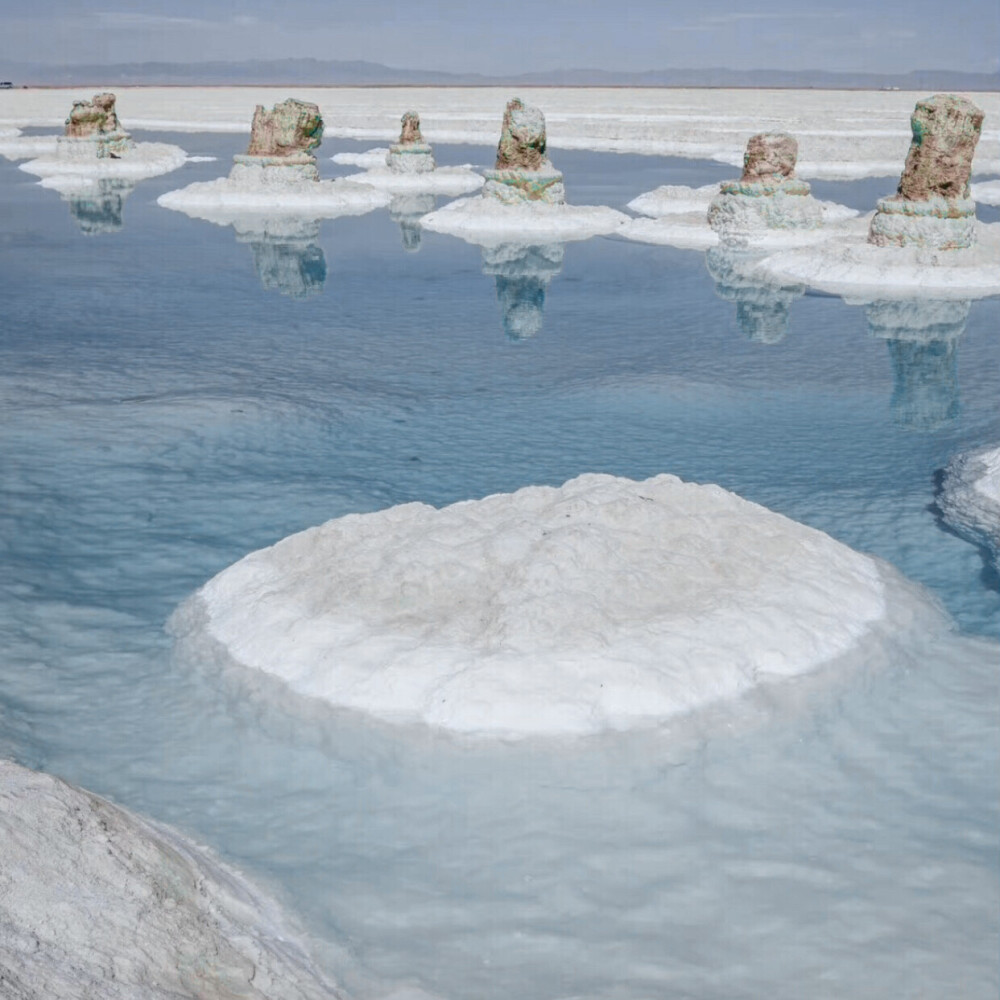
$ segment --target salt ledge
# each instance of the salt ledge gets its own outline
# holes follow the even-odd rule
[[[606,206],[580,206],[534,202],[517,205],[508,205],[483,196],[455,200],[419,220],[422,228],[460,237],[468,242],[483,245],[510,242],[533,243],[551,243],[583,240],[616,232],[628,223],[628,217]]]
[[[761,683],[813,670],[855,649],[887,614],[884,574],[874,561],[811,529],[715,486],[687,483],[667,474],[641,482],[590,473],[558,487],[533,487],[441,508],[413,502],[371,514],[343,516],[252,553],[211,580],[175,614],[171,627],[182,641],[207,637],[237,663],[278,677],[296,693],[386,719],[487,736],[581,734],[646,725],[752,689]]]
[[[122,180],[135,182],[172,172],[187,162],[187,154],[178,146],[161,143],[137,143],[126,155],[116,158],[79,157],[61,156],[56,152],[44,155],[19,165],[19,169],[42,178],[69,177]]]
[[[855,232],[813,247],[786,250],[765,258],[759,266],[761,273],[779,281],[800,282],[831,294],[842,295],[851,302],[888,297],[977,298],[1000,293],[1000,223],[988,224],[976,222],[976,245],[963,249],[943,250],[915,247],[885,247],[869,244],[866,237]]]
[[[360,173],[349,175],[342,179],[347,182],[363,183],[391,194],[438,194],[448,196],[458,196],[478,190],[483,186],[484,179],[469,166],[439,167],[424,173],[397,173],[385,166],[383,161],[383,166],[375,166]]]

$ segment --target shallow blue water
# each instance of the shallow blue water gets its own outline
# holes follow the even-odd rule
[[[476,247],[428,232],[410,254],[388,212],[321,223],[317,236],[275,246],[156,207],[158,193],[222,173],[241,137],[151,135],[219,158],[141,184],[123,200],[75,207],[86,227],[122,228],[84,236],[67,203],[0,160],[0,336],[3,424],[0,433],[0,621],[7,653],[0,677],[0,750],[182,827],[271,884],[309,928],[334,971],[363,997],[408,979],[441,996],[801,996],[804,976],[814,996],[883,996],[886,984],[966,981],[962,997],[996,991],[995,682],[1000,585],[976,548],[941,528],[933,509],[935,478],[954,454],[1000,440],[1000,301],[976,301],[946,339],[923,343],[903,324],[891,338],[873,335],[864,308],[810,293],[765,301],[729,283],[720,298],[704,255],[598,238],[499,276]],[[569,478],[587,470],[641,478],[665,471],[728,488],[887,560],[938,597],[970,640],[928,641],[923,653],[742,731],[706,729],[665,743],[598,741],[584,747],[463,749],[415,732],[402,736],[342,719],[302,719],[302,705],[266,708],[234,682],[175,659],[162,624],[188,593],[248,551],[335,516],[415,499],[437,504]],[[733,173],[717,164],[559,152],[570,201],[618,206],[661,183],[706,183]],[[816,194],[863,207],[892,183],[825,184]],[[533,337],[512,340],[510,309],[525,307],[543,324]],[[437,149],[440,163],[483,162],[485,149]]]

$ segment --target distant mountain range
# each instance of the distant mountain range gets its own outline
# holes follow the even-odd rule
[[[777,70],[667,69],[638,72],[615,72],[590,69],[568,69],[503,76],[446,73],[438,71],[398,69],[371,62],[304,59],[264,61],[181,63],[153,62],[105,65],[52,66],[36,64],[0,63],[0,79],[12,81],[15,86],[152,85],[258,85],[371,86],[375,85],[512,86],[699,87],[826,89],[894,89],[924,91],[1000,91],[1000,73],[971,73],[948,70],[920,70],[904,74],[840,73],[817,70],[791,71]]]

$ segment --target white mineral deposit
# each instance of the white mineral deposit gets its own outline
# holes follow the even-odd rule
[[[317,105],[289,98],[268,110],[258,104],[252,122],[250,143],[246,153],[235,156],[229,176],[212,181],[195,183],[160,196],[157,204],[198,218],[224,225],[246,217],[247,213],[276,214],[300,214],[315,219],[361,214],[388,205],[390,196],[369,186],[342,180],[320,180],[313,150],[320,144],[323,133],[323,122]]]
[[[667,474],[641,482],[590,473],[558,487],[532,487],[436,509],[420,502],[333,520],[251,554],[207,583],[175,617],[172,628],[181,636],[207,638],[239,665],[274,675],[300,694],[387,719],[489,736],[578,734],[648,725],[851,656],[884,631],[894,603],[906,589],[887,567],[813,530],[715,486],[687,483]]]
[[[100,797],[51,776],[0,759],[0,838],[3,844],[0,888],[0,992],[6,1000],[89,997],[105,1000],[200,1000],[211,997],[253,1000],[329,1000],[339,994],[318,971],[277,904],[254,888],[239,874],[170,828],[146,821]]]

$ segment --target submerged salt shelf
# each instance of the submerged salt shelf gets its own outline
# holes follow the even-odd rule
[[[6,876],[0,896],[0,987],[8,1000],[30,1000],[37,997],[100,997],[104,1000],[129,1000],[140,995],[155,1000],[195,1000],[209,996],[248,1000],[317,1000],[337,995],[302,948],[278,905],[251,887],[240,875],[168,828],[151,824],[100,797],[48,776],[0,759],[0,830]]]
[[[818,246],[780,252],[764,259],[759,266],[762,273],[776,280],[802,282],[827,293],[842,295],[852,301],[890,297],[976,298],[1000,293],[1000,223],[988,224],[976,222],[976,245],[964,249],[944,250],[916,247],[875,246],[861,233],[831,240]]]
[[[961,534],[979,543],[985,543],[992,551],[995,559],[1000,558],[1000,448],[990,448],[957,457],[950,463],[946,471],[937,502],[946,522]]]
[[[856,650],[886,616],[886,578],[875,562],[826,536],[715,487],[686,483],[666,474],[644,482],[587,474],[558,487],[532,487],[440,509],[417,503],[338,519],[250,555],[203,586],[189,611],[175,619],[178,632],[203,629],[238,663],[276,675],[297,693],[385,718],[466,732],[508,735],[584,733],[649,724],[746,691],[769,680],[805,673]]]
[[[531,243],[559,243],[589,239],[594,236],[613,233],[625,226],[629,221],[626,215],[604,206],[582,206],[533,202],[515,205],[504,204],[492,198],[479,196],[455,201],[423,217],[420,222],[422,228],[460,237],[468,242],[483,245],[508,242]]]

